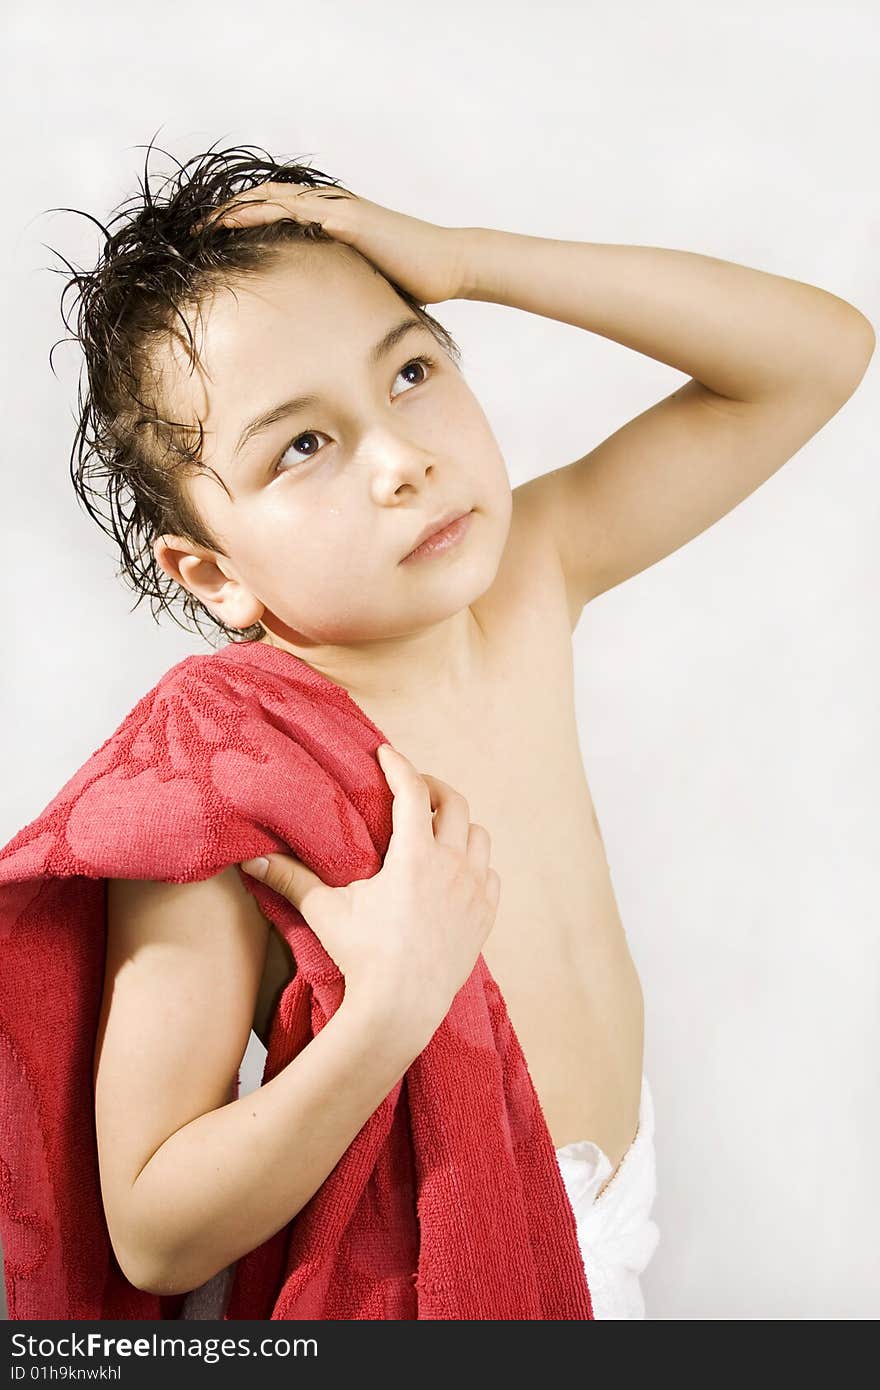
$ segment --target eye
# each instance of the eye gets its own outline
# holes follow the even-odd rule
[[[326,438],[321,431],[310,430],[301,433],[291,440],[277,461],[273,469],[273,477],[277,474],[292,471],[288,468],[282,468],[281,465],[291,451],[302,453],[301,442],[311,440],[315,440],[319,434]],[[408,361],[398,372],[394,380],[416,367],[421,373],[420,379],[409,383],[413,386],[421,385],[426,380],[437,363],[434,358],[423,355]],[[315,456],[319,450],[319,448],[310,447],[301,461]]]
[[[435,360],[426,356],[419,356],[406,363],[396,375],[400,376],[414,367],[420,368],[423,374],[420,379],[412,384],[417,385],[421,384],[429,376],[429,369],[433,369],[436,364]]]
[[[287,469],[281,469],[280,466],[283,461],[291,451],[302,452],[301,441],[315,440],[322,432],[318,431],[308,431],[299,435],[288,444],[283,453],[279,459],[273,472],[278,472],[291,471]],[[307,453],[306,457],[313,457],[319,450],[315,448],[311,448]]]

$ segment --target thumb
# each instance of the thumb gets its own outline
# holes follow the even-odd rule
[[[320,877],[293,856],[277,853],[240,862],[239,866],[244,872],[261,881],[284,897],[298,909],[308,894],[316,889],[326,887]]]

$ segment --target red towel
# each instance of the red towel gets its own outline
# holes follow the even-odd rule
[[[265,852],[291,852],[334,887],[378,872],[392,832],[392,794],[374,753],[385,737],[342,687],[282,649],[251,642],[184,659],[168,671],[35,819],[0,852],[2,1111],[0,1197],[9,1319],[178,1318],[184,1295],[160,1296],[138,1290],[124,1277],[110,1245],[100,1193],[91,1073],[104,968],[107,877],[193,882]],[[572,1213],[545,1120],[499,988],[481,956],[429,1043],[362,1128],[316,1194],[284,1228],[238,1261],[225,1317],[234,1319],[592,1319],[592,1307]],[[281,996],[270,1038],[263,1082],[270,1080],[318,1033],[342,1001],[345,980],[301,915],[286,899],[239,870],[242,881],[289,944],[298,968]]]

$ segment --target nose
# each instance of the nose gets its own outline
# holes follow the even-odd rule
[[[417,490],[421,487],[426,476],[436,466],[436,458],[432,450],[386,433],[373,441],[370,460],[371,484],[375,500],[385,504],[406,487]]]

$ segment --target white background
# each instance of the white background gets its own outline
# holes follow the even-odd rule
[[[350,1],[66,6],[7,3],[3,249],[3,764],[0,841],[28,823],[173,662],[207,647],[166,620],[160,628],[116,575],[113,547],[76,503],[68,475],[79,350],[49,347],[62,333],[53,247],[83,266],[95,264],[100,236],[83,217],[44,211],[63,204],[104,217],[134,190],[150,137],[184,161],[211,145],[259,144],[280,158],[305,158],[371,199],[441,224],[494,226],[535,235],[694,250],[825,287],[878,321],[876,131],[880,123],[877,7],[869,3],[527,3],[357,4]],[[650,1319],[876,1318],[880,1313],[880,1206],[877,1199],[880,949],[878,926],[878,626],[877,356],[853,399],[777,476],[697,540],[589,606],[574,636],[581,740],[621,912],[646,996],[646,1066],[655,1099],[661,1244],[642,1281]],[[685,380],[676,370],[577,328],[495,305],[457,301],[433,309],[461,342],[465,370],[496,431],[515,483],[574,459]],[[254,1039],[246,1073],[255,1084],[261,1049]],[[154,154],[154,177],[175,167]]]

